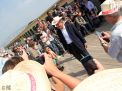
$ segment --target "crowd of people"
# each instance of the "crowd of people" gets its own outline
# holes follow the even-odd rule
[[[82,3],[76,0],[73,1],[75,2],[70,3],[70,4],[66,2],[63,6],[55,5],[54,9],[47,12],[47,17],[45,17],[45,20],[36,19],[37,25],[37,26],[35,29],[35,33],[31,36],[24,39],[25,42],[23,44],[19,43],[15,43],[11,48],[12,52],[14,52],[15,56],[18,56],[22,54],[21,49],[22,48],[24,48],[26,52],[29,57],[29,59],[39,61],[40,57],[41,54],[45,52],[52,55],[56,56],[54,59],[58,60],[59,57],[64,55],[67,52],[71,54],[81,62],[87,71],[89,75],[93,74],[95,70],[97,70],[100,68],[98,64],[95,63],[93,58],[88,52],[86,49],[87,48],[87,44],[85,39],[84,37],[89,34],[95,31],[95,28],[100,26],[101,21],[102,22],[100,17],[97,16],[98,12],[95,5],[94,5],[92,1],[84,0],[82,2]],[[65,68],[62,65],[61,69]],[[65,32],[60,32],[62,31],[62,28],[64,31]],[[58,64],[58,61],[56,61],[56,64]],[[48,52],[49,50],[53,52]],[[63,28],[64,26],[65,26],[64,30]],[[67,30],[67,34],[66,32]]]
[[[33,66],[38,64],[44,65],[44,68],[48,77],[48,79],[50,79],[52,91],[64,91],[64,84],[66,84],[69,88],[74,89],[80,82],[79,80],[63,73],[64,67],[59,65],[61,58],[60,60],[61,55],[62,57],[67,53],[68,53],[74,56],[83,66],[87,72],[89,76],[94,74],[100,71],[104,70],[104,68],[102,64],[96,59],[94,59],[92,55],[87,51],[87,42],[84,37],[95,31],[95,28],[101,27],[100,26],[103,21],[103,17],[99,16],[98,15],[99,10],[97,8],[92,1],[93,0],[75,0],[70,4],[66,2],[63,6],[55,5],[55,8],[52,10],[47,12],[47,17],[43,20],[38,19],[36,20],[37,24],[34,35],[26,38],[24,39],[24,43],[16,43],[12,45],[10,51],[9,51],[2,49],[0,51],[0,74],[1,76],[7,72],[11,74],[14,74],[9,71],[9,70],[13,70],[17,67],[15,66],[21,63],[25,64],[24,63],[24,61],[26,61],[31,64],[32,59],[33,61],[31,67],[35,69],[37,68],[33,67]],[[99,38],[103,47],[112,57],[117,59],[121,61],[121,46],[120,42],[121,40],[117,37],[118,31],[115,36],[113,33],[113,35],[115,39],[114,40],[110,40],[110,36],[107,32],[103,32]],[[108,14],[109,16],[105,15],[105,20],[106,18],[109,22],[111,19],[111,23],[114,24],[119,21],[117,20],[119,19],[121,21],[121,17],[117,11],[114,12],[112,12],[112,14]],[[106,7],[103,5],[102,9],[104,10]],[[111,44],[111,46],[108,45],[109,41]],[[107,13],[103,12],[102,12],[103,15]],[[114,45],[118,44],[119,43],[118,47]],[[112,29],[113,30],[114,30],[116,26]],[[44,90],[47,91],[51,91],[49,90]],[[115,13],[113,16],[111,15]],[[119,26],[121,22],[119,24],[117,23]],[[28,61],[26,60],[30,60],[30,62]],[[121,29],[121,27],[118,28]]]

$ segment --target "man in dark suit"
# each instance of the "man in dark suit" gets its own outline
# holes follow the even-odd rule
[[[86,47],[86,41],[81,35],[78,31],[76,27],[75,27],[73,23],[67,21],[63,21],[62,18],[57,16],[58,17],[54,17],[52,23],[53,26],[54,24],[56,28],[57,26],[57,33],[59,37],[61,43],[63,44],[64,48],[72,54],[82,63],[88,74],[89,75],[90,75],[94,74],[95,70],[98,70],[98,68],[96,64],[93,60],[93,58],[88,52],[85,47]]]

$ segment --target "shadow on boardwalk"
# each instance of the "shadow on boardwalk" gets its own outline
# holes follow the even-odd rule
[[[85,70],[81,70],[81,71],[69,73],[68,75],[70,75],[74,77],[81,76],[86,74],[86,71]]]
[[[68,62],[75,59],[74,57],[70,57],[68,58],[67,58],[61,61],[60,64],[62,64],[66,62]]]

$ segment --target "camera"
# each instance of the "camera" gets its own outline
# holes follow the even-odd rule
[[[44,55],[40,55],[42,56],[38,56],[36,59],[36,61],[43,65],[45,62],[45,60]]]
[[[45,62],[45,60],[44,55],[41,55],[36,58],[36,62],[37,62],[43,65]],[[53,76],[48,74],[47,73],[48,78],[51,78]]]

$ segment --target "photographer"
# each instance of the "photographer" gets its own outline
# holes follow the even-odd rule
[[[121,7],[117,6],[116,2],[112,0],[113,1],[108,0],[108,1],[106,1],[101,5],[102,11],[99,15],[103,15],[106,21],[111,24],[114,25],[111,30],[112,30],[112,34],[110,36],[110,34],[106,32],[102,32],[102,36],[99,38],[101,42],[101,44],[105,51],[107,53],[113,58],[118,60],[118,61],[122,62],[122,17],[119,11],[119,8]],[[109,1],[112,3],[110,3],[108,4]],[[105,7],[110,6],[107,8]],[[111,6],[112,8],[109,7]],[[116,7],[113,7],[114,6]]]

